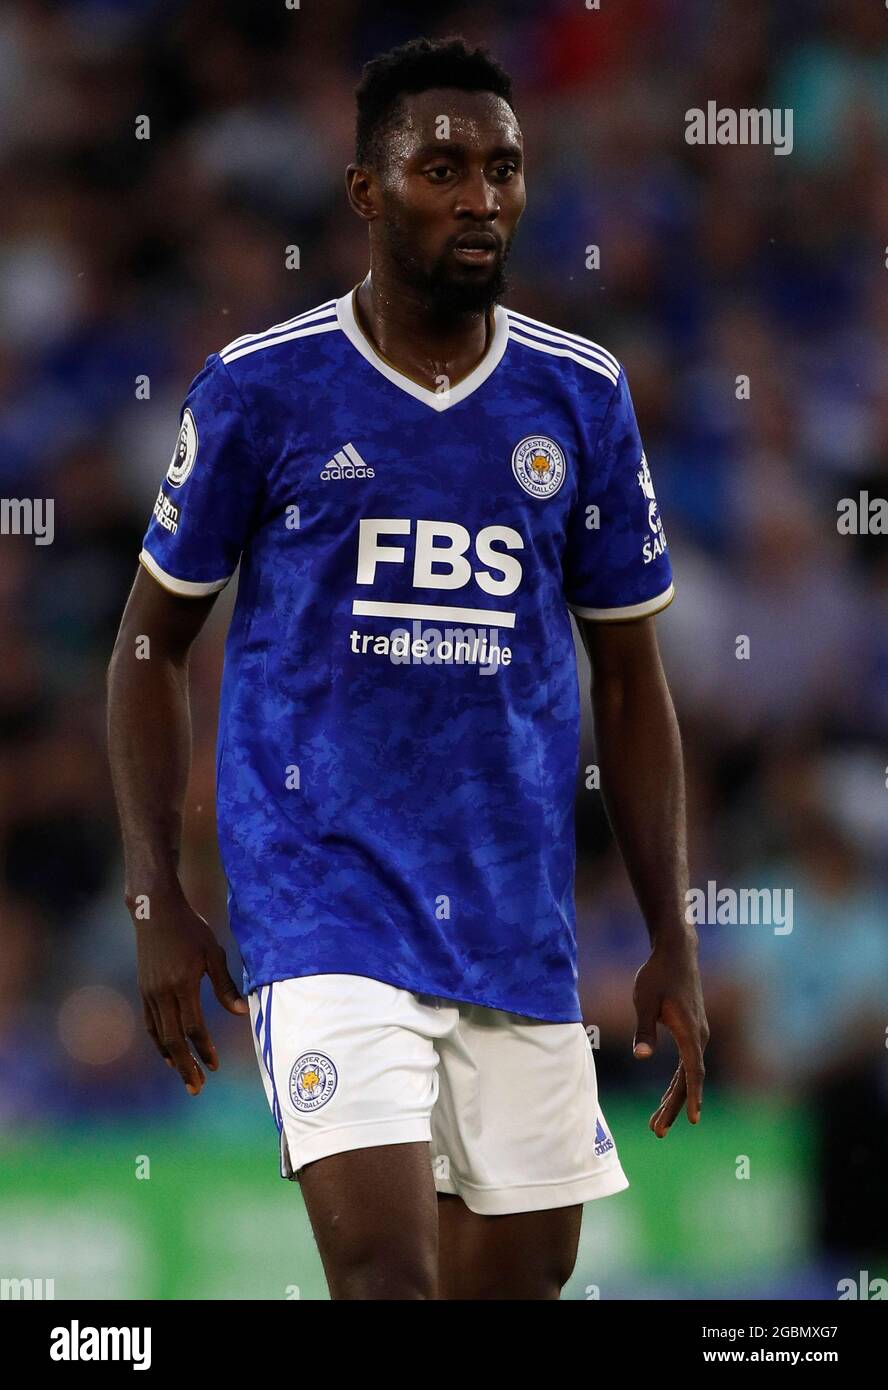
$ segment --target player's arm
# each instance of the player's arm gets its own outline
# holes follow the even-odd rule
[[[143,541],[139,571],[123,616],[109,671],[109,750],[124,843],[126,896],[136,931],[138,974],[146,1027],[163,1056],[195,1095],[206,1078],[191,1051],[213,1071],[219,1064],[200,1009],[200,982],[206,972],[220,1001],[231,1013],[249,1012],[228,972],[223,953],[206,922],[187,903],[178,877],[184,803],[191,759],[188,654],[218,595],[234,574],[251,533],[264,482],[242,394],[220,354],[211,354],[191,385],[182,410],[176,444]]]
[[[191,727],[188,688],[189,651],[218,596],[183,597],[166,590],[140,566],[124,612],[108,671],[108,735],[111,770],[123,838],[125,865],[125,899],[135,926],[139,984],[147,1030],[167,1063],[177,1070],[190,1093],[198,1094],[206,1078],[191,1050],[213,1071],[219,1062],[201,1010],[200,981],[206,972],[219,1001],[232,1013],[249,1012],[227,969],[225,955],[206,922],[188,904],[179,881],[179,866],[184,803],[191,761]]]
[[[600,396],[590,396],[591,453],[579,455],[577,497],[569,519],[564,555],[565,597],[578,622],[593,671],[592,700],[604,803],[651,936],[651,955],[636,977],[634,999],[638,1019],[633,1053],[640,1058],[652,1055],[659,1020],[674,1034],[682,1061],[649,1126],[663,1138],[686,1102],[691,1123],[699,1120],[704,1072],[702,1056],[708,1037],[697,959],[697,935],[685,920],[687,868],[682,752],[676,718],[659,656],[652,616],[670,603],[674,592],[672,568],[650,470],[642,444],[625,370],[600,349],[599,375],[612,373],[613,387],[602,412]]]
[[[689,1121],[699,1121],[704,1077],[703,1052],[709,1036],[697,959],[697,934],[684,918],[688,880],[682,747],[676,716],[660,658],[653,616],[625,622],[592,621],[576,618],[592,669],[592,702],[602,793],[607,814],[649,931],[652,954],[636,976],[634,994],[637,1022],[633,1053],[643,1059],[655,1049],[658,1020],[668,1028],[678,1044],[681,1062],[649,1125],[656,1135],[663,1138],[686,1102]]]

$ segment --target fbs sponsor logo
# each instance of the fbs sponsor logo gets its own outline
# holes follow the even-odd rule
[[[412,564],[412,590],[454,591],[464,589],[472,583],[488,595],[500,597],[511,595],[518,589],[522,579],[522,566],[514,555],[502,553],[501,546],[507,551],[524,550],[525,544],[521,534],[511,527],[496,525],[485,526],[474,536],[474,553],[481,568],[474,569],[467,555],[473,544],[472,534],[462,525],[441,520],[416,520]],[[379,565],[408,565],[407,546],[382,544],[381,538],[395,536],[414,538],[414,524],[411,518],[388,517],[384,518],[360,518],[356,580],[358,585],[373,586]],[[405,604],[355,600],[352,613],[376,616],[444,618],[511,627],[515,627],[515,614],[483,610],[419,605],[419,611],[405,611]]]
[[[161,486],[154,507],[153,512],[160,525],[167,529],[171,534],[175,534],[178,528],[179,508],[175,506],[165,494]]]
[[[665,552],[667,546],[664,527],[660,517],[648,463],[643,450],[636,479],[647,501],[647,513],[648,525],[654,536],[646,538],[642,550],[644,563],[648,564]]]
[[[50,1358],[54,1361],[117,1361],[132,1362],[132,1370],[148,1370],[151,1366],[151,1327],[105,1327],[81,1326],[78,1320],[72,1320],[68,1326],[58,1326],[51,1329]]]
[[[371,478],[375,476],[375,470],[367,464],[350,441],[343,446],[325,466],[319,476],[322,481],[338,480],[350,478]]]
[[[190,409],[186,408],[183,415],[178,436],[166,477],[171,486],[177,488],[181,486],[192,471],[196,459],[199,441],[195,419]]]

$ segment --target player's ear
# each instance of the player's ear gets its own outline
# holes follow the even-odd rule
[[[349,164],[345,173],[347,195],[352,209],[366,221],[374,221],[378,214],[376,195],[376,178],[372,171],[355,164]]]

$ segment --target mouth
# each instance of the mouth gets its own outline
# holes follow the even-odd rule
[[[465,233],[457,239],[453,251],[455,258],[465,265],[487,266],[493,263],[499,250],[499,242],[493,234],[480,232]]]

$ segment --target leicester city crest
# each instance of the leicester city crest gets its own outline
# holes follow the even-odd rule
[[[546,437],[533,436],[522,439],[513,451],[512,460],[512,470],[516,479],[525,491],[534,497],[545,498],[556,494],[564,479],[566,470],[564,453],[558,444]]]
[[[319,1109],[331,1099],[337,1086],[337,1070],[331,1059],[324,1054],[317,1052],[306,1052],[298,1058],[291,1069],[289,1087],[291,1101],[296,1109],[303,1112],[310,1112]]]

